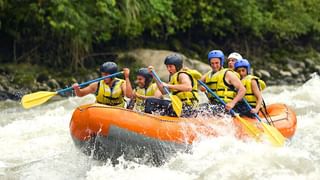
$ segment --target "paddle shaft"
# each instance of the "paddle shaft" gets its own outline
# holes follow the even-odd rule
[[[246,99],[243,99],[243,101],[250,110],[251,112],[252,107],[251,106],[247,101]],[[261,122],[262,122],[261,118],[256,114],[258,113],[253,113],[256,118]]]
[[[226,106],[226,103],[217,95],[203,82],[200,80],[197,81],[212,95],[221,103],[225,106]],[[232,108],[230,111],[230,112],[232,116],[235,116],[236,113],[235,112]]]
[[[156,80],[157,81],[162,84],[163,83],[159,77],[155,72],[153,69],[152,71],[151,71]],[[170,94],[168,87],[163,87],[163,88],[167,94]]]
[[[79,84],[80,88],[81,88],[92,83],[97,82],[103,80],[107,78],[110,78],[121,74],[124,72],[119,72],[105,76],[92,80]],[[64,89],[62,89],[57,91],[57,94],[63,93],[69,91],[73,90],[73,87],[72,86]]]

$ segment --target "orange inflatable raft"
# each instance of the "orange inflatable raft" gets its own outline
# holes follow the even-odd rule
[[[97,104],[91,104],[78,107],[74,112],[70,124],[70,131],[75,144],[87,153],[94,153],[95,158],[108,158],[115,160],[122,155],[126,158],[135,159],[139,157],[146,157],[156,164],[161,164],[166,157],[171,154],[178,151],[188,151],[192,143],[202,138],[207,138],[219,136],[227,131],[233,131],[237,137],[242,138],[247,136],[241,124],[235,119],[228,121],[224,118],[211,117],[209,118],[200,117],[194,118],[183,118],[160,116],[138,112],[126,109]],[[283,104],[273,104],[266,107],[271,120],[271,125],[275,126],[286,138],[290,138],[294,135],[297,121],[295,113],[288,107]],[[258,121],[257,120],[244,117],[245,119],[254,123]],[[260,115],[261,119],[265,120],[264,116]]]

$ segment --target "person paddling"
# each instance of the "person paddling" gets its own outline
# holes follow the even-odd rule
[[[148,97],[149,98],[155,97],[155,94],[158,89],[157,84],[152,82],[153,78],[151,74],[149,73],[148,68],[141,68],[137,71],[137,75],[135,83],[137,84],[137,86],[134,91],[133,94],[133,96],[129,104],[128,109],[133,109],[140,112],[144,112],[145,110],[145,101]]]
[[[189,69],[183,67],[183,61],[181,55],[177,54],[173,54],[166,57],[164,63],[169,73],[169,83],[162,83],[156,82],[159,89],[155,94],[159,97],[165,93],[164,87],[167,87],[173,95],[177,96],[181,100],[183,107],[182,116],[190,116],[193,109],[197,106],[199,102],[198,85],[197,80],[201,78],[201,73],[195,70]],[[149,66],[149,71],[153,70],[153,66]]]
[[[78,83],[75,83],[72,87],[74,88],[76,96],[82,97],[87,95],[91,93],[96,93],[96,102],[99,103],[112,106],[125,107],[125,101],[124,96],[131,98],[132,94],[132,89],[129,77],[130,70],[128,68],[124,68],[123,71],[124,76],[125,80],[117,78],[107,78],[98,82],[93,83],[86,87],[81,89],[80,88]],[[118,71],[118,67],[116,63],[112,62],[105,62],[105,63],[101,65],[100,70],[101,76],[105,76],[119,72]]]
[[[208,61],[212,69],[212,70],[206,73],[200,80],[205,83],[209,88],[223,100],[226,104],[225,108],[229,111],[234,108],[237,103],[244,97],[246,90],[244,86],[243,86],[237,73],[230,69],[223,69],[224,59],[224,53],[220,50],[213,50],[208,53]],[[211,104],[221,104],[209,93],[207,95],[209,100]]]
[[[234,70],[234,64],[238,61],[236,60],[243,59],[241,55],[239,54],[240,53],[234,52],[230,54],[227,59],[228,68]]]
[[[262,95],[261,91],[265,89],[266,87],[266,83],[262,80],[255,76],[251,75],[251,73],[250,64],[248,60],[244,59],[239,59],[235,64],[235,69],[239,74],[240,75],[242,84],[245,86],[246,90],[245,96],[244,97],[248,103],[249,103],[252,108],[250,113],[258,113],[262,107],[263,101]],[[247,112],[243,112],[240,114],[243,114],[247,116],[251,116],[253,115]]]

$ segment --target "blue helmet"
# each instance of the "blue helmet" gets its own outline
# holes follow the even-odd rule
[[[118,67],[116,63],[108,61],[109,62],[106,62],[100,66],[100,72],[104,72],[106,73],[113,74],[117,72],[118,72]]]
[[[247,74],[250,74],[250,64],[248,60],[246,59],[238,59],[234,65],[236,71],[237,68],[244,67],[247,69]]]
[[[220,50],[213,50],[209,52],[208,55],[208,60],[210,65],[210,62],[211,58],[219,58],[220,60],[220,65],[223,66],[224,62],[224,55],[222,51]]]

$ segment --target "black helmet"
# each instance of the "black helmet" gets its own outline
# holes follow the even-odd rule
[[[151,82],[153,78],[151,74],[149,72],[147,68],[140,68],[137,73],[137,75],[143,76],[145,79],[145,87],[148,87]]]
[[[113,74],[118,72],[118,67],[116,63],[112,62],[106,62],[100,66],[100,70],[101,74],[103,72],[111,74]]]
[[[167,65],[175,65],[176,69],[176,71],[178,71],[182,68],[183,64],[183,62],[182,57],[178,54],[174,54],[167,56],[165,59],[164,64]]]

